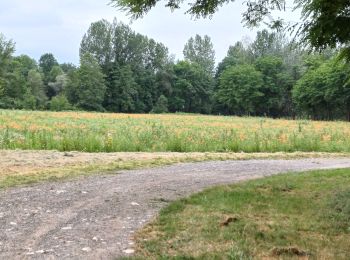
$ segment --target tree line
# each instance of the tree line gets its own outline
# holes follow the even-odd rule
[[[128,26],[115,20],[111,23],[105,20],[100,20],[92,24],[82,39],[80,49],[80,65],[60,64],[52,54],[48,53],[41,56],[38,62],[26,55],[14,56],[15,44],[0,34],[0,108],[12,109],[53,110],[78,110],[132,113],[159,113],[176,112],[231,115],[242,115],[315,119],[319,120],[350,119],[350,104],[349,65],[339,58],[339,51],[327,49],[320,53],[310,53],[280,33],[266,30],[259,31],[252,42],[237,42],[230,47],[225,58],[215,67],[215,52],[210,37],[196,35],[190,38],[183,48],[184,60],[175,60],[163,44],[135,32]]]

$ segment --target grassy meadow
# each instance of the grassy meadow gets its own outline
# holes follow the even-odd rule
[[[317,171],[301,174],[290,174],[271,177],[228,186],[212,188],[186,198],[173,202],[161,211],[159,217],[152,223],[148,225],[136,235],[136,254],[135,259],[349,259],[350,233],[350,169],[340,169],[338,170]]]
[[[281,120],[276,120],[264,118],[249,118],[177,114],[154,115],[150,114],[121,114],[77,112],[44,112],[22,111],[0,110],[0,149],[56,150],[63,151],[108,152],[223,152],[292,152],[296,151],[311,152],[350,152],[350,124],[346,122],[324,122]]]

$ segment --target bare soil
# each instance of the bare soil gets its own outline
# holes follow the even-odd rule
[[[293,171],[302,171],[316,169],[343,168],[350,167],[350,158],[345,158],[332,159],[267,160],[219,161],[192,163],[183,163],[175,165],[150,169],[116,172],[114,174],[91,176],[63,182],[43,183],[28,187],[12,188],[0,191],[0,259],[113,259],[117,257],[132,254],[133,250],[132,234],[157,215],[155,214],[170,201],[180,198],[214,185],[226,184]],[[51,161],[56,161],[58,165],[70,161],[70,157],[58,159],[53,153]],[[19,166],[26,160],[17,158]],[[81,158],[76,155],[74,159]],[[7,165],[12,165],[10,160]],[[1,167],[5,167],[3,162]]]

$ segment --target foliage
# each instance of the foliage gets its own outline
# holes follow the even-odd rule
[[[285,39],[284,35],[280,33],[270,32],[267,30],[263,30],[257,32],[256,38],[252,44],[251,43],[250,49],[252,55],[254,59],[260,58],[266,56],[282,56],[282,51],[285,44]]]
[[[350,62],[350,29],[348,25],[350,21],[349,15],[350,5],[349,0],[328,1],[330,0],[296,0],[292,9],[301,9],[301,14],[302,23],[287,24],[287,29],[291,30],[301,37],[302,41],[317,50],[322,50],[329,47],[334,48],[339,46],[343,47],[342,53],[342,57]],[[274,10],[282,11],[286,10],[286,0],[249,0],[242,2],[247,6],[246,10],[243,14],[243,20],[248,27],[255,27],[263,23],[267,23],[271,29],[280,29],[286,26],[285,22],[280,18],[274,18]],[[190,7],[186,12],[196,17],[207,17],[213,15],[221,6],[233,2],[229,0],[197,0],[189,3]],[[159,0],[146,1],[142,0],[111,0],[114,4],[130,14],[134,18],[138,18],[142,16],[155,6]],[[177,9],[181,7],[182,1],[168,0],[166,6],[172,9]]]
[[[97,22],[92,23],[88,31],[83,37],[80,48],[80,57],[84,56],[86,53],[90,53],[97,61],[101,67],[107,66],[108,64],[112,62],[113,58],[112,59],[113,53],[113,31],[115,24],[111,24],[105,20],[101,20]]]
[[[147,112],[151,111],[155,103],[161,94],[156,90],[156,75],[161,72],[168,62],[168,50],[164,45],[137,33],[133,32],[129,26],[117,22],[116,20],[112,23],[103,20],[92,24],[83,39],[81,45],[80,52],[81,56],[87,53],[96,58],[105,76],[107,89],[105,99],[103,104],[107,110],[115,112]]]
[[[3,77],[4,75],[4,70],[8,65],[15,50],[15,46],[12,40],[6,40],[6,39],[4,35],[0,33],[0,76]]]
[[[184,61],[182,61],[177,63],[174,67],[174,72],[175,76],[173,85],[174,89],[171,97],[169,101],[169,110],[173,112],[182,111],[182,112],[203,113],[209,113],[211,108],[210,105],[210,97],[212,92],[213,84],[213,80],[201,66],[196,63],[191,63]]]
[[[263,80],[262,74],[258,71],[251,65],[243,65],[239,66],[232,66],[225,70],[222,74],[219,80],[219,89],[217,93],[217,97],[219,101],[226,105],[233,113],[240,115],[248,115],[256,113],[256,107],[258,107],[264,95],[262,92]]]
[[[283,109],[286,103],[284,99],[285,93],[289,92],[293,85],[291,77],[286,70],[284,66],[283,61],[280,57],[272,56],[264,56],[257,59],[255,63],[256,69],[262,73],[263,77],[263,84],[261,90],[264,96],[264,102],[261,102],[259,106],[257,106],[260,115],[266,115],[274,117],[278,117],[279,115],[283,115]]]
[[[35,101],[34,104],[35,104],[33,108],[31,109],[41,109],[45,107],[45,105],[47,98],[45,94],[44,85],[41,74],[38,71],[34,70],[30,70],[28,73],[27,81],[28,91],[29,89],[32,96],[33,96]]]
[[[134,31],[128,26],[115,20],[111,23],[105,20],[92,23],[82,40],[80,49],[81,63],[77,68],[71,64],[59,64],[54,55],[49,53],[42,55],[38,63],[26,55],[13,56],[14,44],[2,37],[0,43],[3,58],[0,62],[0,107],[14,109],[50,109],[49,103],[54,97],[63,96],[74,106],[84,110],[132,113],[176,112],[235,115],[252,115],[274,117],[328,119],[350,120],[350,90],[348,66],[339,60],[343,53],[328,48],[320,53],[308,53],[281,33],[265,30],[259,31],[252,42],[238,42],[229,47],[226,57],[214,68],[214,52],[210,37],[196,35],[188,40],[184,48],[184,60],[174,61],[174,57],[168,54],[168,50],[164,45]]]
[[[331,1],[323,0],[315,0],[311,1],[301,0],[297,0],[298,6],[302,6],[302,14],[304,21],[300,29],[300,33],[304,41],[310,44],[310,46],[318,50],[323,50],[329,47],[332,48],[343,47],[342,56],[348,61],[350,61],[350,29],[348,25],[350,21],[350,3],[346,0]]]
[[[51,101],[50,102],[50,110],[53,111],[58,111],[71,110],[72,108],[71,104],[69,102],[65,96],[63,95],[59,95],[54,97],[53,97]]]
[[[112,72],[109,75],[109,79],[107,88],[108,90],[105,100],[105,106],[109,111],[118,112],[134,112],[136,109],[138,97],[138,86],[133,77],[133,73],[130,66],[123,66],[118,68],[114,68]]]
[[[297,83],[293,91],[293,97],[297,107],[299,110],[315,119],[332,119],[345,112],[349,115],[350,114],[349,105],[349,99],[350,101],[348,78],[349,69],[347,65],[333,60],[329,60],[318,67],[311,67]]]
[[[60,64],[60,68],[61,68],[64,74],[68,74],[72,72],[76,71],[77,67],[74,64],[70,63],[62,63],[64,64]]]
[[[167,113],[168,111],[168,99],[163,95],[161,95],[157,101],[153,109],[152,108],[152,113],[159,113],[157,114],[163,113]]]
[[[245,3],[247,6],[247,11],[243,14],[245,19],[249,24],[256,25],[263,20],[266,16],[271,15],[271,10],[280,10],[284,9],[285,5],[285,0],[261,0],[257,1],[249,0]],[[125,11],[134,18],[138,18],[142,16],[149,11],[156,5],[159,0],[147,1],[125,0],[112,0],[111,2],[117,6]],[[218,10],[220,6],[232,2],[229,0],[212,0],[208,1],[200,0],[194,1],[196,2],[189,3],[190,7],[186,12],[198,18],[201,17],[207,17],[212,15]],[[173,9],[177,9],[181,8],[182,1],[167,0],[166,7]]]
[[[201,36],[197,34],[194,39],[192,36],[185,45],[183,52],[185,60],[193,63],[197,63],[204,71],[210,75],[212,75],[214,71],[215,61],[215,52],[213,48],[210,37],[206,35],[202,38]]]
[[[23,108],[29,110],[35,110],[37,106],[37,104],[35,96],[32,94],[30,89],[27,89],[25,95],[24,93],[23,104]]]
[[[59,65],[53,54],[49,53],[46,53],[41,56],[39,60],[39,67],[41,68],[42,72],[44,75],[44,83],[47,84],[52,78],[51,76],[50,78],[50,73],[54,67]]]
[[[88,54],[85,54],[81,59],[81,65],[78,70],[79,84],[77,87],[77,106],[83,109],[88,110],[103,111],[102,103],[105,95],[106,86],[104,80],[105,77],[101,70],[99,65],[95,58]]]
[[[2,102],[1,99],[3,96],[7,95],[6,91],[6,87],[8,83],[7,74],[7,69],[11,60],[12,56],[13,52],[14,54],[15,48],[14,43],[10,40],[6,40],[5,36],[4,35],[0,33],[0,107]]]
[[[218,65],[216,73],[216,78],[220,77],[221,73],[229,67],[232,66],[241,65],[250,63],[251,60],[249,51],[245,48],[242,42],[238,42],[231,46],[230,46],[226,56]]]
[[[21,56],[13,57],[12,64],[11,66],[15,66],[19,68],[20,73],[25,77],[28,77],[29,72],[34,70],[36,71],[38,70],[38,66],[36,61],[28,56],[26,55],[19,55]]]
[[[59,72],[56,77],[54,75],[57,73],[52,73],[55,78],[55,80],[51,82],[48,83],[47,94],[48,97],[51,98],[58,95],[63,92],[66,87],[68,83],[68,79],[66,74],[64,74],[62,70],[58,70]],[[51,72],[54,72],[55,66]]]

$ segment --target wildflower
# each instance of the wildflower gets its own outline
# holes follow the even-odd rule
[[[282,143],[287,143],[288,141],[288,136],[284,133],[282,133],[278,138],[278,140]]]
[[[323,135],[322,136],[322,141],[331,141],[331,135],[327,134]]]

